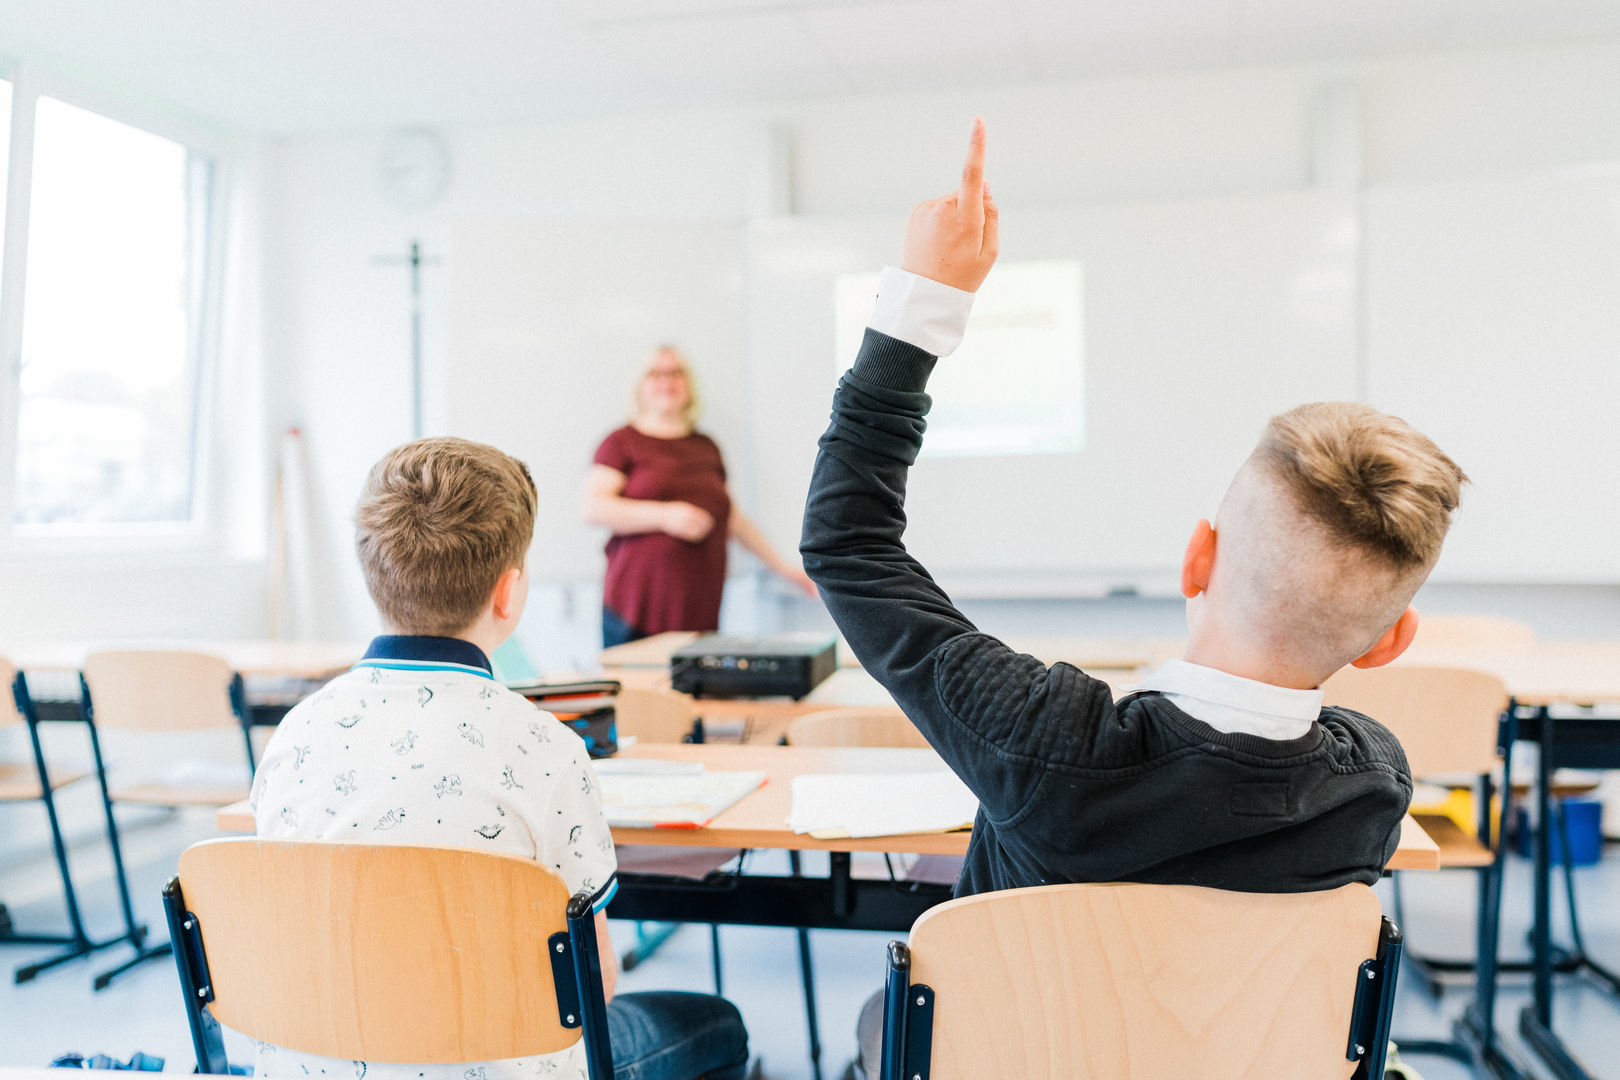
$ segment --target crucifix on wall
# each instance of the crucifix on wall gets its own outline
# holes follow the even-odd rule
[[[411,240],[406,256],[377,256],[372,259],[374,265],[396,266],[405,264],[409,269],[410,297],[411,362],[412,440],[421,438],[424,432],[423,415],[422,342],[421,316],[422,302],[421,277],[422,266],[439,265],[439,258],[423,255],[419,241]]]

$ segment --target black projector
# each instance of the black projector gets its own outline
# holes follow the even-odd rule
[[[672,685],[675,690],[700,697],[804,697],[836,670],[835,639],[829,635],[813,633],[785,633],[759,637],[704,635],[676,651],[671,656]]]

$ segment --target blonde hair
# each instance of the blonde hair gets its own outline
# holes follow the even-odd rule
[[[700,399],[697,381],[690,363],[683,351],[673,344],[664,343],[656,346],[651,350],[642,366],[633,390],[631,420],[639,417],[642,411],[641,390],[659,357],[669,355],[679,363],[687,385],[688,399],[683,411],[683,418],[689,426],[695,427],[700,414]]]
[[[1323,402],[1303,405],[1270,419],[1255,452],[1261,463],[1287,486],[1299,509],[1342,545],[1360,550],[1398,570],[1433,567],[1458,506],[1465,473],[1434,442],[1398,418],[1354,402]]]
[[[1467,476],[1435,443],[1400,419],[1356,403],[1328,402],[1305,405],[1273,418],[1222,502],[1217,518],[1218,548],[1213,575],[1228,608],[1228,626],[1274,657],[1284,657],[1312,678],[1323,678],[1370,649],[1393,626],[1437,561]]]
[[[472,625],[488,601],[502,572],[523,566],[533,533],[537,504],[537,489],[525,464],[493,447],[457,438],[428,438],[394,448],[371,469],[355,513],[357,553],[369,591],[385,621],[394,629],[411,634],[454,636]]]

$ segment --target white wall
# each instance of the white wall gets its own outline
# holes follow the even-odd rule
[[[454,222],[743,222],[765,209],[772,130],[786,133],[792,210],[812,214],[894,213],[950,184],[970,115],[983,114],[990,125],[992,166],[1007,229],[1016,229],[1020,207],[1289,191],[1312,179],[1313,118],[1325,88],[1351,82],[1360,100],[1361,181],[1369,185],[1492,176],[1620,160],[1620,95],[1613,92],[1620,42],[1370,61],[822,100],[800,104],[587,118],[446,132],[456,160],[448,197],[426,214],[391,210],[372,178],[381,135],[287,142],[274,149],[268,189],[270,366],[287,388],[284,421],[300,424],[308,444],[331,602],[316,612],[311,630],[324,635],[366,633],[373,623],[349,551],[347,516],[367,466],[384,450],[408,437],[406,281],[402,270],[372,265],[374,256],[400,254],[413,236],[439,255]],[[1448,585],[1447,604],[1558,613],[1547,633],[1612,629],[1620,596],[1614,589],[1562,589],[1555,604],[1510,603],[1503,592]],[[445,273],[427,270],[428,430],[442,430],[446,418]],[[756,474],[754,445],[725,448],[745,509],[768,478]],[[572,615],[584,633],[594,615],[576,603]],[[773,542],[791,548],[797,537],[774,533]],[[789,607],[783,618],[815,618]]]

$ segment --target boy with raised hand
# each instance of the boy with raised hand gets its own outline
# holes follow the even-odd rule
[[[254,779],[252,804],[259,837],[464,848],[520,855],[551,867],[571,892],[593,894],[604,984],[610,999],[618,971],[603,910],[616,889],[614,848],[583,742],[573,731],[493,679],[489,657],[518,625],[527,595],[526,557],[533,533],[538,495],[526,466],[493,447],[454,438],[432,438],[395,448],[373,467],[356,512],[357,548],[365,579],[388,633],[375,639],[359,664],[289,712],[269,742]],[[711,995],[661,992],[624,995],[609,1001],[608,1020],[616,1075],[644,1080],[739,1080],[747,1063],[747,1036],[734,1005]],[[337,1061],[259,1043],[254,1075],[267,1078],[323,1076],[377,1080],[503,1080],[586,1077],[583,1043],[564,1051],[532,1058],[435,1066]]]
[[[1400,745],[1380,724],[1347,709],[1322,706],[1321,682],[1344,665],[1375,667],[1395,659],[1413,639],[1418,619],[1409,602],[1436,562],[1466,476],[1436,445],[1400,420],[1352,402],[1305,405],[1272,419],[1225,495],[1214,523],[1198,521],[1185,553],[1180,584],[1188,600],[1188,649],[1117,703],[1106,685],[1068,664],[1046,665],[977,630],[903,546],[905,477],[923,442],[930,370],[960,341],[973,297],[997,256],[999,215],[984,180],[984,128],[976,120],[959,190],[916,207],[909,220],[901,269],[885,269],[871,322],[852,368],[841,380],[810,484],[801,544],[804,565],[857,656],[981,801],[957,895],[1051,883],[1109,881],[1192,884],[1248,891],[1311,891],[1377,879],[1397,843],[1412,784]],[[875,1063],[876,1011],[870,1002],[863,1016],[863,1063]]]

